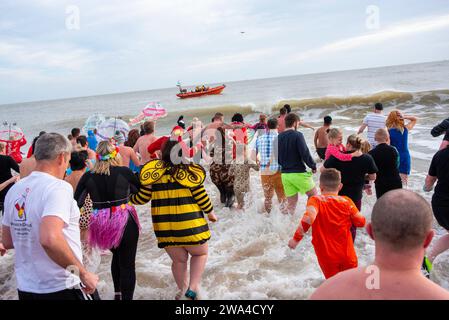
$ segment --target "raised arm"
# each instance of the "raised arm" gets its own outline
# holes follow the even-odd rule
[[[413,129],[416,124],[418,119],[416,118],[418,117],[408,115],[404,115],[404,118],[405,120],[409,120],[409,122],[406,126],[406,127],[409,131]]]
[[[444,120],[443,121],[434,127],[433,127],[431,131],[431,135],[434,137],[437,137],[449,130],[449,118]]]
[[[299,125],[300,125],[306,128],[313,129],[311,130],[315,130],[315,128],[309,124],[301,121],[300,120]]]

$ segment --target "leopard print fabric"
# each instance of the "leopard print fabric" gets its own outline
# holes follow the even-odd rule
[[[80,216],[80,220],[79,222],[81,231],[82,230],[87,230],[89,226],[90,219],[93,209],[93,204],[91,199],[89,195],[87,195],[86,200],[85,198],[84,204],[80,211],[81,215]]]

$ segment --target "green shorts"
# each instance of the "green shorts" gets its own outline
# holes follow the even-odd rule
[[[293,196],[299,193],[303,195],[312,190],[315,186],[313,179],[313,172],[306,172],[304,173],[282,173],[281,177],[284,188],[285,194],[288,198],[289,197]]]

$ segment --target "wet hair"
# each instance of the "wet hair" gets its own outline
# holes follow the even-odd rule
[[[383,106],[382,103],[379,102],[375,104],[374,107],[375,109],[381,111],[383,110]]]
[[[403,132],[405,127],[404,119],[399,116],[400,111],[396,110],[394,110],[390,112],[386,120],[386,126],[388,129],[395,128]]]
[[[355,149],[353,150],[360,150],[362,147],[363,139],[359,136],[357,134],[353,134],[348,137],[347,142],[349,144]]]
[[[243,123],[244,121],[243,115],[240,113],[235,113],[232,118],[231,121],[232,122],[238,122]]]
[[[339,135],[342,135],[342,131],[338,128],[331,128],[328,132],[328,139],[337,139]]]
[[[140,136],[139,131],[140,130],[135,129],[131,129],[128,134],[128,138],[126,142],[125,141],[125,146],[127,146],[133,148],[137,141]]]
[[[87,151],[83,150],[84,151],[76,151],[71,153],[70,167],[72,171],[76,171],[83,170],[87,167],[86,162],[88,158],[88,156]]]
[[[77,138],[80,134],[80,129],[78,128],[74,128],[71,130],[71,134],[73,138]]]
[[[289,104],[285,104],[284,106],[285,110],[286,108],[287,114],[291,113],[291,106]]]
[[[82,146],[80,147],[86,147],[88,142],[87,139],[87,137],[83,135],[81,135],[76,138],[76,143],[80,145]]]
[[[331,116],[325,116],[324,119],[324,124],[330,125],[331,123],[332,125],[332,120],[333,120]]]
[[[287,109],[284,107],[283,106],[280,110],[280,115],[283,115],[287,114]]]
[[[389,137],[389,135],[388,131],[384,128],[379,128],[375,133],[375,141],[381,143],[383,143],[387,141]]]
[[[154,121],[145,121],[143,125],[143,130],[144,134],[150,134],[154,133],[155,124]]]
[[[92,173],[103,175],[110,175],[110,166],[121,166],[121,157],[118,152],[115,157],[104,161],[102,160],[96,160],[93,170],[92,168]],[[105,156],[113,152],[117,148],[109,141],[101,141],[98,145],[96,151],[97,155],[101,156]]]
[[[39,137],[36,142],[35,147],[34,154],[37,161],[51,160],[55,160],[59,155],[63,153],[67,153],[67,154],[72,152],[72,145],[68,139],[61,135],[57,133],[46,133]]]
[[[285,118],[285,127],[288,128],[292,128],[296,122],[299,122],[300,120],[299,116],[294,113],[289,113]]]
[[[320,186],[327,190],[332,191],[338,190],[338,188],[341,182],[341,173],[337,170],[333,168],[328,168],[330,169],[324,169],[320,176]]]
[[[412,249],[422,247],[425,239],[432,228],[432,223],[433,217],[431,208],[427,201],[421,196],[409,190],[401,189],[397,189],[388,192],[378,199],[373,208],[371,219],[372,228],[375,240],[386,245],[392,250],[396,252],[403,252]]]
[[[276,129],[278,126],[278,120],[275,118],[270,118],[267,123],[268,128],[272,130],[272,129]]]

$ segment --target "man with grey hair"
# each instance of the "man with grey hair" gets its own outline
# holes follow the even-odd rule
[[[68,139],[57,133],[46,133],[37,140],[35,150],[36,168],[32,173],[11,188],[5,199],[5,209],[2,224],[2,242],[5,249],[15,249],[15,270],[19,300],[91,300],[98,281],[98,276],[87,271],[82,264],[82,255],[79,224],[80,213],[73,196],[73,189],[70,184],[63,180],[70,158],[72,146]]]
[[[421,264],[423,260],[425,250],[430,244],[434,235],[432,228],[432,211],[430,206],[424,198],[409,190],[398,189],[385,193],[376,203],[373,209],[371,223],[367,225],[367,232],[375,242],[375,260],[371,266],[350,270],[340,273],[324,282],[312,295],[310,299],[328,299],[397,300],[420,300],[449,299],[449,292],[442,288],[425,277],[421,272]]]

